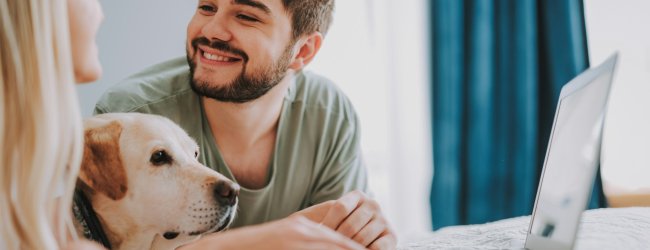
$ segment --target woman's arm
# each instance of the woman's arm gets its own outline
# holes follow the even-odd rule
[[[348,238],[326,227],[316,223],[302,216],[292,216],[287,218],[259,225],[246,227],[213,234],[204,237],[195,242],[180,248],[181,250],[206,249],[217,249],[221,250],[240,249],[285,249],[289,250],[294,249],[349,249],[360,250],[365,248]]]

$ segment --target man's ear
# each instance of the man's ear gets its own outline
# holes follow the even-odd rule
[[[103,124],[86,129],[84,139],[84,150],[81,168],[79,175],[79,181],[89,188],[95,193],[102,193],[111,199],[118,200],[125,196],[127,189],[127,180],[126,171],[123,165],[120,153],[119,140],[122,131],[122,127],[120,123],[116,121],[107,122]]]
[[[323,38],[322,34],[319,32],[314,32],[310,34],[299,39],[296,45],[298,47],[297,52],[294,56],[292,61],[289,66],[293,70],[297,71],[303,68],[312,61],[315,56],[319,50],[321,46]]]

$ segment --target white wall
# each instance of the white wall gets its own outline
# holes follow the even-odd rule
[[[615,51],[619,51],[620,55],[611,95],[604,136],[602,172],[605,191],[608,196],[627,194],[650,194],[650,31],[647,27],[650,22],[650,1],[638,0],[623,0],[619,1],[603,0],[585,0],[585,12],[591,65],[597,65]]]
[[[431,229],[428,200],[432,170],[430,122],[428,94],[427,41],[426,0],[393,1],[389,0],[338,0],[334,23],[317,58],[308,68],[331,78],[346,92],[357,109],[362,125],[362,146],[370,174],[370,184],[377,199],[400,236]],[[104,76],[96,83],[78,87],[84,116],[90,115],[97,100],[106,88],[149,65],[177,56],[184,56],[185,27],[194,11],[196,1],[160,0],[111,0],[102,2],[106,18],[98,38],[100,58],[104,67]]]
[[[162,0],[106,0],[100,1],[105,15],[105,19],[98,34],[99,57],[104,70],[103,75],[99,81],[77,87],[81,104],[82,114],[86,117],[92,114],[94,105],[102,93],[110,86],[148,66],[175,57],[185,55],[185,50],[186,26],[194,12],[196,1]]]

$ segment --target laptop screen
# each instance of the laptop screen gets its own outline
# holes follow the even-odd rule
[[[588,204],[600,158],[601,133],[616,56],[608,60],[599,67],[585,72],[563,87],[557,108],[552,132],[550,138],[543,170],[540,180],[537,197],[530,228],[529,234],[548,239],[566,246],[571,247],[575,238],[581,214]]]

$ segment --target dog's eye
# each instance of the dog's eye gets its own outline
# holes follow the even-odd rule
[[[172,162],[172,158],[164,150],[160,150],[155,152],[151,155],[150,161],[153,165],[158,166],[165,165],[163,164],[168,164]]]
[[[195,151],[195,158],[198,158],[198,151]]]

